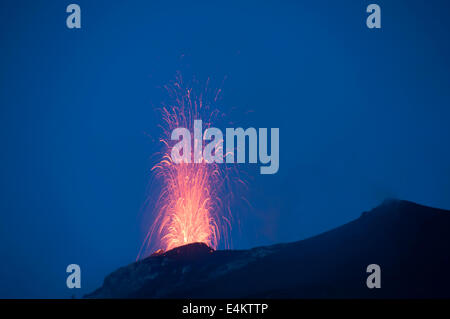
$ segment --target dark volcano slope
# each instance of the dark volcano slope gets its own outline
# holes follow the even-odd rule
[[[390,200],[353,221],[340,227],[314,237],[297,242],[239,251],[213,251],[203,244],[193,244],[177,248],[161,255],[153,256],[119,269],[105,278],[103,286],[85,297],[90,298],[450,298],[450,212],[427,207],[404,201]],[[369,289],[366,285],[367,274],[366,269],[369,264],[378,264],[381,268],[381,289]]]

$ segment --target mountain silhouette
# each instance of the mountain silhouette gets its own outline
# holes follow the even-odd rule
[[[156,254],[117,270],[105,278],[103,286],[85,297],[90,298],[450,298],[450,212],[399,200],[388,200],[369,212],[364,212],[358,219],[316,236],[296,242],[255,248],[247,250],[213,250],[204,244],[197,243],[179,247],[164,253]],[[378,264],[381,269],[381,288],[369,289],[365,283],[369,274],[366,270],[369,264]]]

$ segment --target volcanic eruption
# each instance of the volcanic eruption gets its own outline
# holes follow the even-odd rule
[[[203,89],[197,89],[198,83],[187,85],[183,81],[179,74],[173,84],[165,86],[171,102],[164,104],[160,110],[163,121],[161,126],[162,132],[161,142],[162,150],[157,154],[160,159],[151,169],[159,183],[159,189],[151,191],[148,202],[154,202],[151,209],[155,219],[148,230],[137,258],[147,255],[151,249],[155,250],[159,249],[166,251],[179,246],[197,242],[204,243],[215,250],[220,244],[225,248],[229,247],[228,235],[231,228],[232,216],[230,207],[232,183],[243,181],[236,176],[230,179],[230,173],[236,170],[232,167],[215,163],[207,163],[204,159],[202,154],[191,154],[198,160],[186,162],[176,163],[172,160],[171,153],[174,143],[171,138],[172,131],[179,127],[192,128],[195,120],[202,120],[205,128],[210,127],[212,122],[222,114],[215,106],[219,98],[221,90],[209,90],[207,81]],[[195,149],[202,149],[204,141],[203,136],[193,136],[191,142]],[[215,148],[223,150],[223,139],[215,139]]]

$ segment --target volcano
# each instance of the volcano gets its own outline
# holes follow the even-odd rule
[[[121,268],[106,277],[103,286],[84,297],[89,298],[450,298],[450,211],[432,208],[401,200],[388,200],[379,206],[363,214],[355,220],[332,230],[301,241],[254,248],[249,250],[213,250],[203,243],[196,243],[178,247],[164,253],[156,254]],[[369,289],[365,282],[369,275],[366,271],[369,264],[378,264],[381,269],[381,288]]]

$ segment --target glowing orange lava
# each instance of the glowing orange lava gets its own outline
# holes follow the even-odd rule
[[[192,131],[194,120],[201,119],[207,129],[211,125],[211,121],[220,113],[204,101],[211,95],[207,88],[199,94],[195,94],[193,89],[189,87],[184,87],[180,77],[173,85],[166,87],[174,102],[170,105],[162,106],[163,130],[161,159],[152,169],[160,184],[159,195],[153,208],[154,221],[148,232],[140,251],[139,255],[144,254],[150,247],[154,249],[160,248],[166,251],[181,245],[197,242],[202,242],[215,249],[221,243],[224,247],[228,246],[228,234],[231,228],[231,211],[229,207],[229,200],[231,196],[229,173],[230,168],[223,164],[200,162],[202,163],[173,163],[171,156],[171,150],[176,141],[170,141],[172,130],[179,127],[185,127]],[[213,92],[212,103],[216,103],[220,90]],[[204,143],[203,140],[196,140],[192,136],[192,143]],[[218,141],[218,147],[222,147],[223,141]]]

